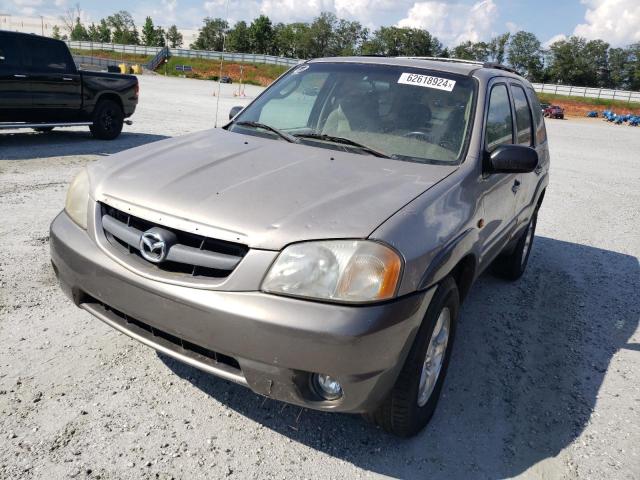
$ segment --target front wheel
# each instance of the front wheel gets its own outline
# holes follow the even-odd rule
[[[403,437],[410,437],[415,435],[427,425],[433,415],[439,399],[451,354],[459,309],[459,293],[455,282],[451,277],[447,277],[439,285],[397,380],[389,395],[377,410],[365,415],[367,419],[378,425],[388,432]]]
[[[110,99],[100,100],[96,107],[93,116],[93,125],[90,126],[90,130],[94,137],[105,140],[112,140],[119,136],[122,130],[124,121],[124,114],[119,104]]]

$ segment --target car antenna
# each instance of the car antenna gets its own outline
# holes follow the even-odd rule
[[[220,66],[218,80],[218,90],[217,94],[215,115],[214,128],[217,128],[218,113],[219,109],[219,104],[221,89],[221,82],[223,66],[226,38],[226,31],[223,30],[223,40],[221,56],[220,62]],[[226,9],[225,18],[228,26],[229,0],[226,0]]]

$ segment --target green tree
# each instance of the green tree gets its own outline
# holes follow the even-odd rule
[[[307,52],[307,57],[316,58],[330,55],[330,50],[334,36],[334,32],[337,22],[337,18],[333,13],[323,12],[309,25],[304,41],[304,45]]]
[[[156,46],[156,29],[152,19],[150,16],[147,16],[144,24],[141,31],[142,35],[142,44],[149,46]]]
[[[369,34],[368,29],[362,26],[358,21],[338,20],[333,29],[333,39],[330,46],[329,54],[339,56],[345,56],[356,55],[360,53],[363,45],[368,38]]]
[[[274,49],[274,34],[271,21],[266,15],[261,15],[253,21],[249,27],[248,32],[250,40],[251,49],[254,53],[267,54],[273,53]]]
[[[62,38],[61,34],[60,29],[57,25],[54,25],[52,29],[52,38],[60,40]]]
[[[95,41],[107,43],[111,42],[111,32],[110,28],[105,19],[101,19],[96,29],[96,36]]]
[[[238,21],[229,32],[227,39],[228,51],[247,53],[251,51],[251,40],[248,27],[246,21]]]
[[[441,42],[427,31],[413,28],[385,27],[381,27],[374,32],[372,38],[363,45],[363,53],[390,56],[438,56],[442,54],[443,50]]]
[[[608,79],[608,53],[609,45],[601,40],[589,41],[581,37],[572,36],[568,39],[556,42],[550,46],[550,56],[551,64],[547,73],[550,81],[579,86],[606,86]]]
[[[223,19],[206,17],[204,20],[204,25],[200,28],[198,36],[195,42],[191,44],[191,48],[195,49],[204,50],[222,51],[224,47],[225,35],[229,27],[227,21]]]
[[[506,56],[506,50],[509,43],[510,33],[506,33],[493,38],[492,38],[488,45],[488,59],[491,61],[496,62],[500,64],[504,64]]]
[[[122,10],[108,17],[106,20],[107,25],[112,29],[112,40],[114,43],[125,44],[132,44],[136,45],[139,44],[139,35],[134,22],[133,18],[129,12]]]
[[[634,90],[640,90],[640,42],[638,42],[629,46],[627,50],[629,62],[625,70],[625,76],[627,83],[627,88]]]
[[[543,66],[542,49],[541,44],[537,37],[532,33],[523,31],[519,31],[512,36],[509,44],[508,59],[509,64],[532,81],[538,81],[542,80]]]
[[[183,44],[183,36],[178,30],[176,25],[171,25],[167,32],[167,36],[169,44],[169,47],[174,48],[180,48]]]
[[[452,57],[461,59],[484,62],[489,60],[491,53],[491,45],[485,42],[475,42],[467,41],[455,47],[452,51]]]
[[[89,34],[87,30],[81,22],[79,17],[77,17],[73,28],[70,33],[70,40],[77,41],[86,41],[90,39]]]

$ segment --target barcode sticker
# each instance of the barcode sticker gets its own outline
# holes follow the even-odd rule
[[[451,92],[457,81],[444,78],[412,73],[402,73],[397,83],[409,85],[422,86],[420,87],[432,88]]]

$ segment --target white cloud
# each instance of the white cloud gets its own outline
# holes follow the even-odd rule
[[[447,3],[440,1],[415,2],[409,10],[406,17],[398,22],[398,26],[405,27],[423,28],[438,37],[444,44],[453,46],[468,40],[476,42],[491,35],[493,22],[496,17],[497,7],[494,0],[484,0],[476,3],[471,6],[460,3]]]
[[[549,48],[552,44],[558,41],[566,40],[567,36],[564,34],[556,34],[549,39],[541,45],[545,48]]]
[[[573,34],[592,39],[602,39],[614,45],[625,45],[640,41],[640,0],[581,0],[588,7],[585,16],[585,22],[576,26]]]
[[[514,22],[509,21],[505,23],[508,32],[512,34],[516,33],[519,31],[523,30],[522,26],[519,25]]]

